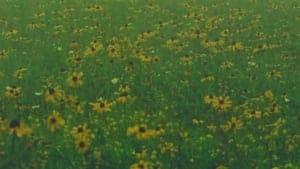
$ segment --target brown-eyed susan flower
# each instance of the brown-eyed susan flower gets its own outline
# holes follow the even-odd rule
[[[77,152],[84,153],[89,149],[90,145],[90,140],[87,138],[81,137],[83,138],[79,138],[75,139],[75,141],[76,149],[79,151]]]
[[[150,169],[150,164],[147,162],[143,160],[141,160],[137,163],[135,163],[130,166],[130,169]]]
[[[201,43],[202,46],[208,48],[216,47],[218,45],[217,41],[216,41],[205,39],[206,40],[202,40]]]
[[[219,110],[225,110],[231,107],[232,105],[232,103],[229,97],[230,96],[219,96],[216,101],[213,101],[212,103],[213,107],[214,107]]]
[[[111,103],[106,100],[101,100],[97,102],[93,102],[89,103],[91,106],[93,111],[98,112],[96,113],[101,113],[110,112],[112,107],[113,103]]]
[[[90,136],[90,130],[87,126],[86,124],[82,124],[84,125],[79,125],[75,127],[74,126],[71,132],[72,136],[77,139],[80,138],[89,138]]]
[[[83,82],[83,72],[73,72],[72,75],[67,78],[67,84],[71,87],[77,87],[82,86]]]
[[[149,133],[146,125],[141,125],[136,128],[137,129],[136,132],[136,137],[139,139],[143,139],[148,137]]]
[[[127,134],[128,136],[133,135],[138,139],[140,140],[145,139],[156,137],[163,135],[165,132],[164,128],[158,127],[154,129],[149,129],[146,125],[142,124],[140,125],[136,125],[128,128],[127,130]]]
[[[221,128],[225,131],[231,130],[235,131],[241,129],[241,128],[243,125],[242,121],[236,118],[237,117],[232,117],[226,124],[221,126]]]
[[[48,116],[47,121],[47,126],[50,130],[51,131],[53,132],[54,131],[65,124],[65,121],[58,112],[54,110],[51,115]]]
[[[49,86],[47,87],[46,88],[44,92],[45,101],[48,102],[57,102],[63,99],[64,97],[64,93],[60,86],[54,86],[56,87]]]
[[[149,134],[148,129],[146,125],[134,125],[136,126],[130,127],[127,129],[127,133],[128,137],[130,135],[135,135],[137,139],[144,139],[149,138],[150,135]]]
[[[28,127],[24,124],[18,119],[13,119],[15,120],[10,121],[9,126],[9,130],[10,134],[15,134],[19,137],[24,137],[22,136],[28,135],[32,133],[32,129]]]
[[[150,63],[152,61],[152,57],[148,55],[143,55],[139,56],[139,59],[144,63]]]
[[[21,93],[21,87],[13,86],[7,86],[6,88],[5,95],[10,98],[16,98],[20,97]]]
[[[95,41],[93,41],[90,46],[86,48],[83,54],[85,56],[94,56],[100,51],[103,49],[103,45],[99,42]]]
[[[262,111],[255,110],[249,111],[250,110],[246,111],[244,112],[246,113],[244,113],[247,118],[255,118],[260,119],[262,116]]]
[[[119,57],[121,52],[121,48],[120,45],[116,44],[110,44],[109,46],[108,44],[107,51],[109,56],[114,58],[118,58]]]
[[[136,57],[139,57],[146,54],[145,53],[141,48],[134,47],[136,48],[133,48],[132,53],[132,55]]]

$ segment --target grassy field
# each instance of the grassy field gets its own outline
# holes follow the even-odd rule
[[[300,0],[294,0],[166,0],[0,0],[0,169],[300,169],[300,88]]]

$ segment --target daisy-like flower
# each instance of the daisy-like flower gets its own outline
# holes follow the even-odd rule
[[[13,86],[7,86],[6,88],[5,95],[10,98],[16,98],[20,97],[21,93],[21,87]]]
[[[137,126],[136,135],[137,139],[144,139],[148,137],[149,133],[146,125],[139,125],[141,126]]]
[[[79,151],[77,152],[84,153],[89,149],[90,144],[90,140],[87,138],[79,138],[75,140],[76,149]]]
[[[225,131],[231,130],[235,131],[241,129],[241,128],[243,125],[242,121],[236,118],[237,117],[232,117],[226,124],[221,126],[221,128]]]
[[[110,112],[112,107],[112,103],[111,103],[106,100],[100,100],[102,101],[88,103],[91,105],[93,111],[98,112],[96,113],[101,113]]]
[[[127,134],[128,136],[133,135],[137,135],[135,136],[139,139],[143,139],[147,137],[147,126],[145,125],[134,125],[136,126],[129,127],[127,130]]]
[[[244,113],[247,118],[255,118],[260,119],[262,116],[262,111],[254,110],[250,111],[250,110],[246,111]]]
[[[67,84],[71,87],[77,87],[82,86],[83,82],[83,72],[73,72],[71,76],[67,78]]]
[[[50,130],[51,131],[53,132],[54,131],[65,124],[65,121],[58,112],[54,110],[50,116],[48,116],[47,121],[47,126]]]
[[[139,140],[146,139],[154,137],[157,137],[163,135],[165,132],[165,130],[159,127],[158,127],[155,129],[151,129],[147,128],[147,126],[143,124],[139,125],[136,125],[128,128],[127,130],[127,134],[128,136],[133,135]]]
[[[108,44],[107,51],[109,56],[113,58],[117,58],[120,57],[121,50],[121,46],[118,44],[110,44],[109,46]]]
[[[12,120],[9,124],[9,133],[11,134],[15,134],[19,137],[24,137],[22,136],[28,135],[32,133],[32,129],[28,127],[24,124],[18,119],[16,119]]]
[[[212,103],[213,107],[214,107],[219,110],[225,110],[231,107],[232,105],[232,103],[229,97],[227,96],[219,96],[216,101],[213,101]]]
[[[82,138],[89,138],[90,134],[90,130],[87,126],[86,124],[82,124],[84,125],[79,125],[75,127],[74,126],[71,132],[71,133],[73,136],[73,137],[77,139]]]
[[[100,51],[103,49],[103,45],[99,42],[95,41],[91,43],[91,46],[87,47],[83,54],[85,56],[94,56]]]
[[[64,93],[60,86],[53,87],[49,86],[50,87],[47,87],[44,93],[45,101],[48,102],[52,102],[54,103],[63,99],[64,97]]]

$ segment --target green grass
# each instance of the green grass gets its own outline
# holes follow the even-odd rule
[[[76,0],[2,0],[0,7],[0,168],[7,169],[63,169],[72,168],[139,169],[138,166],[153,169],[233,169],[237,168],[254,169],[300,169],[299,101],[300,67],[300,0],[285,1],[273,0],[231,0],[225,1],[175,0],[153,1],[133,0],[92,0],[88,1]],[[47,91],[60,85],[62,96],[52,102],[46,100]],[[74,72],[83,72],[82,85],[73,87],[67,82]],[[64,122],[52,131],[49,125],[51,114],[55,109],[60,115],[54,125],[62,118]],[[72,129],[86,123],[89,130],[84,136],[72,135]],[[91,104],[106,100],[111,106],[111,110],[94,110]],[[93,40],[104,47],[90,56],[86,52],[92,45]],[[80,138],[89,146],[81,152],[77,146]],[[20,87],[20,92],[7,94],[8,88],[13,86]],[[82,62],[78,64],[69,62],[74,57],[80,58]],[[123,94],[127,96],[123,104],[117,99]],[[18,79],[15,75],[16,71],[25,70]],[[212,103],[206,103],[207,96],[213,96]],[[115,55],[109,52],[112,47],[117,51]],[[126,85],[129,89],[125,92],[120,90]],[[227,36],[222,36],[222,31],[228,31]],[[76,96],[75,100],[68,100],[71,96]],[[146,126],[146,132],[142,132],[142,126]],[[75,109],[80,105],[81,111]],[[136,49],[143,53],[137,54]],[[131,129],[136,132],[130,134]]]

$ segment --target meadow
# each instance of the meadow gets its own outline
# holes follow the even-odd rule
[[[116,0],[0,0],[0,169],[300,169],[300,111],[300,0]]]

